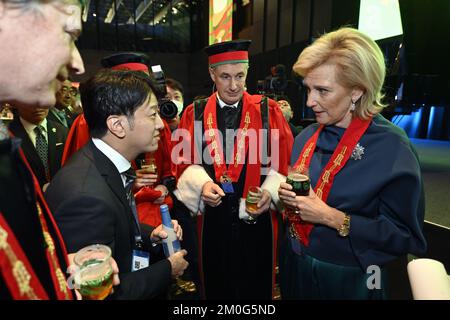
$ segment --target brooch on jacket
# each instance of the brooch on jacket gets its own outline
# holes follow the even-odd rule
[[[362,156],[364,153],[365,148],[358,143],[357,144],[352,152],[351,158],[355,160],[358,160],[362,159]]]

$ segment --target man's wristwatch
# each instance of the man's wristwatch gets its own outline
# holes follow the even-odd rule
[[[349,235],[350,229],[350,221],[351,217],[348,214],[344,213],[344,219],[343,223],[339,228],[337,231],[338,231],[338,233],[341,237],[345,237]]]

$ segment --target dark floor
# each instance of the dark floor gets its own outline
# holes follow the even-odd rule
[[[418,152],[421,166],[425,189],[426,207],[425,220],[441,225],[445,226],[450,228],[450,141],[433,140],[415,139],[411,139]]]

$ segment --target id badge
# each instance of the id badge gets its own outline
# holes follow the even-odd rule
[[[230,194],[234,193],[234,189],[232,183],[230,182],[225,182],[221,184],[222,186],[223,191],[228,194]]]
[[[225,193],[230,194],[234,193],[234,189],[232,183],[232,179],[228,176],[226,172],[220,177],[220,179],[221,185],[223,190]]]
[[[132,272],[148,267],[149,265],[150,256],[148,252],[139,250],[133,250],[132,265]]]

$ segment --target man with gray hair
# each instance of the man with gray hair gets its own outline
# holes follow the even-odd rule
[[[44,199],[38,183],[24,157],[20,147],[20,140],[10,136],[4,124],[0,122],[0,258],[3,262],[0,268],[0,299],[73,299],[73,293],[68,289],[64,275],[68,262],[67,252],[57,227]],[[83,62],[74,42],[81,32],[81,18],[82,2],[77,0],[51,1],[0,0],[0,42],[2,47],[0,58],[0,104],[7,103],[24,108],[48,107],[55,104],[55,94],[71,71],[80,74],[84,72]]]
[[[273,290],[272,283],[275,258],[277,226],[275,212],[269,210],[272,201],[276,205],[280,173],[286,174],[293,138],[287,123],[275,101],[259,95],[251,95],[246,92],[246,80],[249,64],[248,54],[249,40],[236,40],[213,44],[205,49],[209,59],[209,73],[217,90],[208,99],[198,100],[186,108],[179,126],[184,138],[190,135],[191,156],[183,152],[179,169],[179,178],[175,195],[193,215],[202,213],[201,245],[200,259],[205,298],[210,299],[271,299]],[[251,212],[246,210],[245,199],[251,186],[261,188],[261,197],[255,210]],[[266,161],[267,149],[271,149],[270,162]]]

